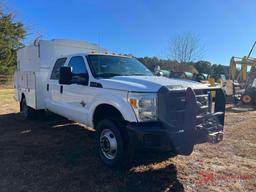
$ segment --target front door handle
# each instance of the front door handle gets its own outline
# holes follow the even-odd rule
[[[60,92],[62,95],[63,91],[63,85],[61,85],[60,88]]]

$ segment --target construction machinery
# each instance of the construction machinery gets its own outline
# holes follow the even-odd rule
[[[242,90],[241,91],[241,95],[240,99],[243,104],[256,104],[256,58],[254,58],[250,57],[253,50],[256,44],[256,41],[255,41],[248,55],[249,56],[244,56],[243,58],[237,57],[232,57],[230,61],[230,76],[233,81],[237,80],[239,83]],[[237,71],[237,65],[241,65],[241,70],[236,77]],[[248,67],[251,67],[250,72],[246,72],[248,71]]]

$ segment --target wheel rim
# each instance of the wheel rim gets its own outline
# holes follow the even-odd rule
[[[100,147],[103,154],[106,158],[112,160],[116,157],[117,151],[117,141],[115,136],[113,132],[109,129],[105,129],[101,132],[100,139]]]
[[[244,95],[242,99],[244,103],[250,103],[252,99],[251,96],[247,95]]]

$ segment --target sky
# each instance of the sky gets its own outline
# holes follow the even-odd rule
[[[42,39],[70,39],[85,40],[91,42],[96,43],[112,52],[121,53],[130,53],[137,57],[154,56],[161,58],[166,58],[170,55],[168,47],[171,39],[175,38],[178,34],[187,33],[192,33],[199,37],[201,45],[205,51],[202,60],[207,60],[212,63],[228,65],[232,55],[241,57],[247,55],[256,38],[256,27],[255,23],[256,13],[256,0],[164,0],[128,0],[124,1],[120,0],[74,0],[70,1],[60,0],[0,0],[4,2],[7,11],[14,12],[15,20],[24,22],[29,34],[25,42],[29,42],[37,36],[42,35]],[[256,57],[256,50],[251,54]]]

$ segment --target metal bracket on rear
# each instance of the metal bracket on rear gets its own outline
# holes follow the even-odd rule
[[[218,131],[220,132],[213,132],[208,134],[208,142],[213,144],[218,143],[223,140],[223,131]]]

